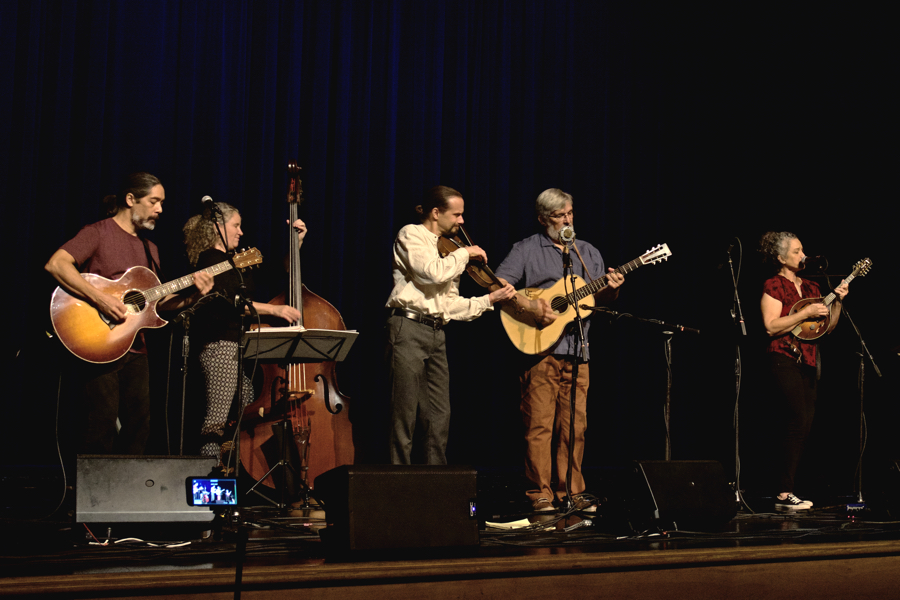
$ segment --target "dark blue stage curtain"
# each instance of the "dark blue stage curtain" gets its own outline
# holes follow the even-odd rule
[[[38,263],[82,225],[97,219],[99,198],[114,191],[121,174],[143,169],[161,176],[167,191],[166,213],[155,236],[167,255],[180,256],[179,229],[204,195],[235,204],[244,214],[246,240],[277,256],[285,246],[285,165],[293,158],[303,167],[306,204],[303,214],[310,224],[308,278],[358,324],[386,296],[390,242],[424,189],[440,182],[460,189],[466,198],[470,232],[497,262],[512,243],[533,229],[532,199],[545,187],[563,187],[576,195],[584,225],[602,223],[611,243],[618,243],[624,220],[637,215],[631,207],[656,203],[660,160],[661,59],[643,47],[655,25],[628,8],[587,1],[204,2],[186,1],[6,1],[0,8],[0,81],[3,87],[0,159],[6,196],[16,198],[17,242]]]

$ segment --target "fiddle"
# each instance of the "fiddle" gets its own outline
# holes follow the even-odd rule
[[[465,270],[477,284],[491,292],[501,288],[505,285],[494,273],[489,266],[479,259],[470,259]],[[460,225],[457,234],[453,236],[442,236],[438,239],[437,246],[441,257],[445,257],[449,254],[458,249],[474,245],[464,227]],[[525,309],[520,306],[516,295],[510,300],[515,306],[515,313],[520,315]]]

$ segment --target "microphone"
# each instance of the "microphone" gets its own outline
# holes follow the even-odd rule
[[[567,225],[562,228],[559,232],[558,237],[560,243],[570,248],[573,243],[576,237],[574,230],[571,226]]]
[[[575,233],[572,227],[566,224],[558,233],[558,242],[565,246],[562,253],[563,263],[563,267],[564,277],[571,267],[571,259],[569,253],[569,251],[573,244],[575,237]]]
[[[828,268],[828,261],[826,257],[819,255],[821,256],[804,257],[802,262],[806,270],[823,271]]]
[[[210,195],[206,195],[201,198],[201,201],[204,215],[209,218],[214,218],[213,215],[218,215],[223,216],[218,206]]]

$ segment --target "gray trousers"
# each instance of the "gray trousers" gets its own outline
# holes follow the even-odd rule
[[[426,464],[435,465],[446,465],[446,449],[449,432],[450,412],[449,375],[444,332],[395,314],[389,318],[387,324],[387,361],[391,394],[391,418],[390,451],[392,464],[411,465],[414,432],[418,432],[422,438],[415,441],[422,446]]]

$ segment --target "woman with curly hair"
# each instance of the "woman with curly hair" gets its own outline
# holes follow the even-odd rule
[[[812,303],[790,315],[791,308],[803,298],[821,298],[818,284],[800,277],[806,257],[799,239],[790,232],[768,232],[761,238],[759,250],[764,262],[774,273],[765,283],[760,305],[764,325],[770,339],[767,349],[772,391],[783,410],[777,411],[783,418],[776,449],[779,492],[775,500],[775,509],[781,511],[808,510],[814,504],[793,494],[794,478],[813,420],[819,375],[817,366],[819,357],[816,345],[792,336],[791,331],[802,322],[827,316],[830,308],[821,303]],[[848,292],[847,284],[842,282],[834,291],[839,298],[831,305],[832,319],[835,323],[840,313],[841,301]]]
[[[252,299],[253,287],[252,275],[232,269],[216,276],[213,291],[214,298],[198,310],[191,323],[191,337],[201,349],[199,358],[205,382],[207,405],[205,418],[201,430],[201,455],[220,457],[225,425],[238,387],[239,347],[241,332],[241,313],[235,306],[234,299],[238,293]],[[183,229],[188,258],[199,270],[228,260],[243,235],[241,215],[235,207],[221,202],[216,204],[218,215],[213,214],[214,220],[198,214],[188,220]],[[302,317],[295,307],[251,301],[258,315],[273,315],[293,324]],[[254,395],[250,378],[244,373],[241,389],[241,405],[245,406],[252,402]],[[306,225],[299,219],[292,224],[301,245],[307,232]]]

